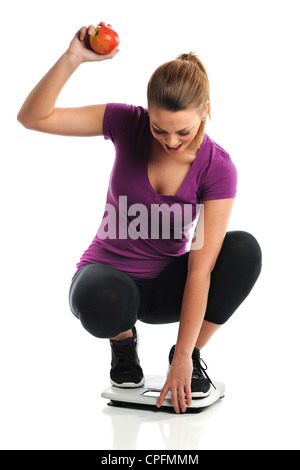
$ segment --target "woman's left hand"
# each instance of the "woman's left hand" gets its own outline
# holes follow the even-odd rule
[[[171,394],[173,406],[176,413],[185,412],[186,410],[186,406],[190,406],[192,401],[191,394],[191,383],[193,368],[193,363],[191,357],[186,357],[178,359],[175,354],[172,363],[167,379],[159,397],[156,405],[158,408],[162,406],[164,400],[169,390],[171,390]]]

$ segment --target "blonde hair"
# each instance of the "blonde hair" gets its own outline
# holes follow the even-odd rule
[[[162,65],[154,72],[149,81],[147,90],[148,106],[149,110],[153,106],[161,107],[170,111],[180,111],[191,107],[198,110],[199,113],[203,112],[206,102],[209,101],[208,115],[211,120],[210,93],[209,81],[207,73],[202,63],[193,51],[188,54],[182,54],[178,56],[176,60],[171,61]],[[204,136],[206,120],[202,121],[195,139],[198,148],[201,146]]]

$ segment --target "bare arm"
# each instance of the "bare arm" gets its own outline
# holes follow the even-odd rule
[[[204,203],[204,244],[202,248],[198,250],[191,250],[189,257],[187,280],[182,304],[181,319],[177,343],[177,354],[191,357],[194,348],[203,322],[207,304],[208,295],[210,284],[210,277],[213,270],[222,246],[225,237],[228,224],[234,201],[234,199],[226,199],[222,200],[208,201]]]
[[[106,105],[99,105],[74,108],[56,108],[55,105],[58,97],[62,89],[68,80],[75,71],[83,62],[94,61],[100,61],[110,59],[114,57],[119,49],[114,50],[111,54],[105,56],[97,54],[88,47],[88,39],[95,29],[94,25],[88,28],[84,27],[77,32],[68,49],[36,86],[29,95],[19,112],[18,119],[26,128],[48,133],[71,136],[89,136],[102,135],[103,131],[102,125],[104,113]]]
[[[159,399],[157,405],[161,406],[165,397],[170,389],[172,392],[172,400],[175,411],[179,412],[180,408],[185,412],[185,397],[186,395],[188,405],[191,404],[191,392],[190,387],[193,367],[191,357],[194,348],[203,323],[206,309],[210,284],[210,277],[223,243],[225,236],[234,199],[226,199],[222,200],[208,201],[204,203],[204,246],[199,250],[191,250],[189,256],[188,273],[183,298],[179,330],[175,353],[167,380],[162,391]]]

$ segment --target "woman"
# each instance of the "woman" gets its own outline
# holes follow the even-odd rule
[[[68,136],[103,136],[115,144],[116,156],[110,180],[104,216],[96,236],[81,258],[71,282],[69,300],[72,312],[92,335],[101,338],[109,338],[112,350],[111,381],[117,387],[139,387],[145,382],[137,351],[137,340],[135,324],[137,320],[152,324],[179,322],[178,338],[169,355],[170,370],[156,406],[161,406],[170,389],[175,412],[185,412],[193,397],[209,396],[211,384],[201,363],[200,352],[220,326],[224,324],[248,295],[260,274],[261,266],[261,250],[255,238],[246,232],[226,232],[236,192],[236,169],[227,152],[209,138],[204,132],[207,117],[210,113],[209,84],[205,68],[194,54],[184,54],[177,59],[161,66],[155,71],[148,84],[148,110],[138,107],[113,103],[69,109],[55,108],[56,100],[65,83],[82,62],[112,59],[119,49],[106,56],[98,55],[90,49],[88,40],[95,27],[82,27],[72,40],[69,48],[33,90],[19,112],[18,119],[25,127],[39,131]],[[194,236],[191,240],[191,229],[198,219]]]

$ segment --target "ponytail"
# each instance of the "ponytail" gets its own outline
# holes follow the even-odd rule
[[[207,73],[203,64],[195,53],[191,51],[187,54],[182,54],[177,57],[177,60],[186,61],[188,61],[195,64],[200,68],[201,72],[205,74],[208,79]]]

